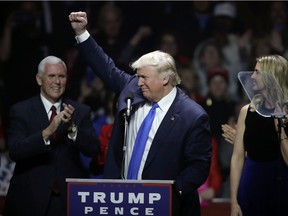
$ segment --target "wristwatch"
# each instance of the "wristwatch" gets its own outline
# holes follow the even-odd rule
[[[68,133],[76,133],[77,131],[77,126],[72,122],[71,126],[68,128]]]

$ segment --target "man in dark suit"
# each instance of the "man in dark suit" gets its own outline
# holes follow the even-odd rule
[[[54,56],[48,56],[41,61],[38,67],[38,72],[36,76],[37,83],[40,87],[40,94],[34,97],[14,105],[10,111],[8,137],[8,148],[11,159],[16,162],[14,173],[11,179],[4,209],[4,216],[66,216],[66,198],[67,200],[66,178],[89,178],[81,162],[80,156],[80,152],[88,156],[93,157],[97,156],[99,149],[99,142],[90,120],[90,108],[87,106],[63,97],[66,87],[67,79],[67,71],[65,63],[60,59]],[[53,104],[57,115],[52,119],[53,113],[50,109]]]
[[[205,182],[209,173],[212,150],[210,128],[208,114],[196,103],[175,86],[181,82],[177,73],[174,59],[167,53],[157,51],[146,54],[132,64],[132,68],[136,70],[137,74],[133,76],[118,69],[111,58],[105,54],[100,46],[95,42],[86,29],[87,23],[87,17],[85,12],[72,12],[69,16],[72,27],[76,34],[80,54],[88,63],[96,74],[114,91],[119,95],[118,106],[105,164],[103,178],[115,179],[120,178],[129,179],[129,173],[130,167],[133,162],[133,150],[138,148],[139,143],[135,142],[137,133],[142,122],[152,104],[157,102],[156,115],[146,143],[136,179],[169,180],[175,180],[175,188],[180,197],[181,215],[200,215],[199,201],[197,188]],[[133,98],[132,103],[132,111],[127,129],[127,138],[124,134],[126,124],[123,118],[129,97]],[[126,150],[123,154],[123,145]]]

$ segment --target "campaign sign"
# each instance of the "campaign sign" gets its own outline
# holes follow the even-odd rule
[[[94,216],[161,216],[172,216],[172,187],[173,181],[160,181],[144,180],[140,181],[132,180],[83,179],[66,179],[68,190],[68,203],[67,208],[68,212],[68,216],[85,216],[83,215]]]

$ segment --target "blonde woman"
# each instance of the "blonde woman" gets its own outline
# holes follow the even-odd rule
[[[266,73],[274,77],[275,83],[281,87],[283,95],[287,97],[288,93],[288,63],[286,59],[278,55],[270,55],[257,58],[254,72],[251,78],[253,81],[253,89],[257,91],[261,96],[261,103],[251,103],[242,107],[238,118],[236,136],[234,142],[234,147],[231,162],[231,216],[257,216],[288,215],[287,201],[288,199],[288,141],[287,137],[288,133],[287,121],[283,121],[286,127],[282,127],[279,134],[278,120],[271,117],[263,117],[255,110],[260,106],[272,112],[277,108],[268,103],[267,100],[270,89],[264,88],[267,83],[267,77]],[[281,96],[281,100],[286,100],[287,98]],[[258,95],[257,102],[260,102]]]

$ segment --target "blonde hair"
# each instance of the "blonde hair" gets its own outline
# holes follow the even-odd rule
[[[279,55],[270,55],[266,56],[257,57],[256,62],[259,63],[262,76],[262,80],[267,89],[268,96],[273,96],[270,98],[275,104],[277,103],[282,106],[282,105],[287,103],[288,101],[288,60],[283,57]],[[262,105],[263,101],[263,99],[261,95],[256,95],[253,101],[254,105],[258,106]]]
[[[135,70],[141,67],[147,66],[151,66],[156,68],[159,74],[162,74],[167,75],[171,78],[171,82],[170,82],[172,86],[175,86],[181,83],[181,80],[177,72],[175,64],[175,61],[171,55],[165,52],[157,50],[158,51],[151,52],[146,54],[142,56],[137,60],[131,64],[131,69]]]

